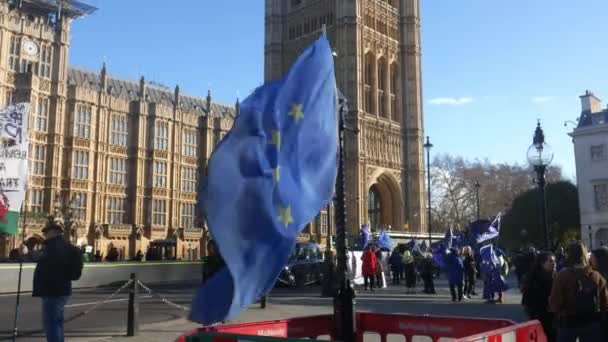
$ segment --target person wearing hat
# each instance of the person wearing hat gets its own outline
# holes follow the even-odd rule
[[[70,258],[71,252],[70,245],[64,240],[62,226],[58,223],[50,220],[42,230],[45,238],[43,249],[35,269],[33,281],[33,297],[40,297],[42,300],[42,312],[44,331],[49,342],[64,342],[64,331],[63,327],[64,319],[64,307],[70,296],[72,291],[71,277],[69,272],[70,266]]]

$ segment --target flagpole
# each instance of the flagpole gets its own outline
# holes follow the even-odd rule
[[[13,336],[13,342],[15,342],[18,336],[18,325],[20,306],[21,284],[22,280],[23,260],[24,255],[20,255],[22,251],[19,245],[19,263],[18,286],[17,291],[15,313],[14,317]],[[26,226],[28,192],[26,188],[25,195],[25,199],[21,207],[21,213],[23,217],[23,225],[21,235],[22,244],[26,243],[25,242],[25,232]]]

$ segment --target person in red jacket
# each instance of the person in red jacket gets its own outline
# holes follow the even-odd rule
[[[372,246],[367,246],[365,249],[361,258],[362,262],[362,272],[364,279],[364,290],[368,290],[368,284],[371,291],[375,289],[374,288],[376,269],[376,256],[373,250]]]

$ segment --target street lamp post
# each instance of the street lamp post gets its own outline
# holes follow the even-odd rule
[[[430,156],[430,151],[434,145],[429,142],[431,141],[427,135],[426,139],[426,143],[424,145],[427,155],[427,186],[428,208],[428,223],[429,245],[429,249],[432,242],[432,225],[431,220],[432,222],[431,199],[431,179]]]
[[[545,191],[545,175],[546,169],[553,159],[554,155],[552,149],[545,141],[544,133],[539,122],[538,122],[533,139],[533,143],[528,149],[527,154],[527,158],[530,164],[533,166],[537,176],[537,183],[539,187],[541,208],[540,223],[540,227],[544,233],[545,250],[551,249],[549,232],[547,222],[547,213]]]
[[[476,180],[474,185],[476,190],[476,212],[477,220],[481,219],[480,218],[480,200],[479,193],[481,185],[480,184],[478,180]]]
[[[336,185],[335,215],[336,221],[336,240],[337,268],[336,277],[339,283],[338,290],[334,298],[334,329],[335,327],[334,339],[346,342],[354,342],[356,335],[356,325],[354,303],[355,293],[348,275],[346,244],[346,232],[345,165],[345,155],[344,144],[346,127],[345,118],[345,114],[347,110],[345,98],[339,98],[339,143],[338,166]]]
[[[593,248],[592,230],[592,226],[590,224],[588,227],[589,246],[589,249],[592,250]]]

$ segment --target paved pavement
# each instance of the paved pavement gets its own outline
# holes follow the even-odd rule
[[[141,341],[160,342],[172,341],[185,332],[194,329],[199,325],[186,321],[184,312],[169,306],[154,298],[143,298],[140,310],[140,336],[131,338],[124,337],[126,329],[126,296],[118,296],[115,301],[101,306],[90,313],[66,324],[66,333],[67,341],[124,341],[137,342]],[[526,317],[519,304],[520,298],[517,290],[511,291],[505,295],[505,304],[485,304],[480,298],[460,303],[452,303],[444,280],[438,280],[438,294],[433,296],[422,294],[405,295],[403,286],[389,288],[378,290],[374,293],[359,291],[357,299],[357,311],[392,313],[402,313],[512,319],[517,322],[525,321]],[[332,299],[319,297],[320,287],[309,287],[304,289],[276,289],[271,295],[267,308],[262,310],[257,304],[246,311],[236,322],[269,320],[332,313]],[[21,329],[27,335],[22,337],[17,341],[45,341],[41,335],[37,300],[27,297],[24,303],[22,318],[25,328]],[[90,308],[92,303],[110,294],[115,289],[92,289],[75,292],[65,317],[69,317]],[[189,305],[196,283],[153,285],[154,290],[180,305]],[[8,322],[12,326],[12,313],[14,306],[14,297],[0,297],[0,305],[3,309],[0,313],[0,341],[10,336],[10,327],[3,326]]]

